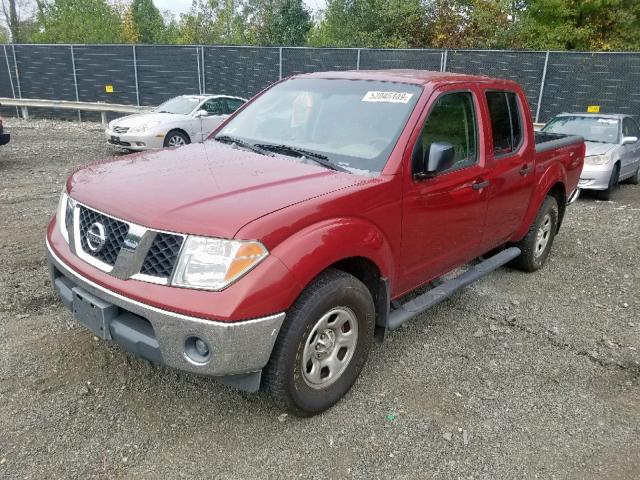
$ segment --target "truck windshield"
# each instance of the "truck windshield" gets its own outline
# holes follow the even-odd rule
[[[308,79],[302,78],[289,80],[275,86],[256,99],[227,124],[215,137],[222,139],[232,137],[274,153],[309,159],[319,158],[351,173],[374,176],[382,170],[421,92],[421,86],[394,82],[336,79]]]
[[[619,143],[619,123],[618,119],[613,118],[586,116],[560,116],[551,120],[542,130],[543,132],[558,133],[572,135],[579,135],[583,137],[585,141],[604,143]]]
[[[163,113],[180,114],[185,115],[189,114],[197,107],[201,100],[200,98],[196,97],[182,96],[178,96],[167,101],[152,110],[157,113]]]

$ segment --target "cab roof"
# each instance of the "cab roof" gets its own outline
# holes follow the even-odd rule
[[[485,76],[423,70],[401,69],[391,69],[389,70],[370,70],[318,72],[294,75],[292,78],[346,79],[353,80],[362,80],[385,81],[423,85],[434,83],[458,83],[463,82],[486,83],[495,83],[517,85],[514,81],[494,78]]]

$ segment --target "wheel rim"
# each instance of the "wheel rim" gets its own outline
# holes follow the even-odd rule
[[[551,215],[547,213],[544,217],[540,227],[539,228],[536,235],[535,250],[535,256],[540,257],[543,253],[547,246],[551,236],[552,226],[552,222]]]
[[[358,324],[355,314],[348,307],[336,307],[323,315],[315,324],[305,341],[302,360],[302,376],[309,387],[316,389],[325,388],[339,379],[345,371],[353,356],[357,345],[358,333]]]
[[[186,144],[185,139],[178,135],[174,135],[172,136],[171,136],[167,144],[171,147],[176,147],[183,146]]]

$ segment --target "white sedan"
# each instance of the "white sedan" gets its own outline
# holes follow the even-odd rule
[[[186,144],[202,142],[209,134],[215,128],[231,114],[246,102],[244,98],[220,95],[183,95],[170,99],[147,113],[134,114],[119,118],[110,122],[105,132],[106,141],[112,145],[135,151],[181,146]]]

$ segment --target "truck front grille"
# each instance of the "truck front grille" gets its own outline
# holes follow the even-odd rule
[[[146,256],[140,272],[142,274],[167,278],[171,276],[181,247],[183,242],[183,236],[160,232],[156,236]]]
[[[84,206],[79,206],[79,230],[81,247],[85,253],[94,257],[111,266],[115,264],[118,255],[130,228],[128,224],[105,215]],[[105,239],[104,244],[99,250],[92,250],[89,246],[87,236],[88,231],[95,224],[100,224],[104,227]]]

